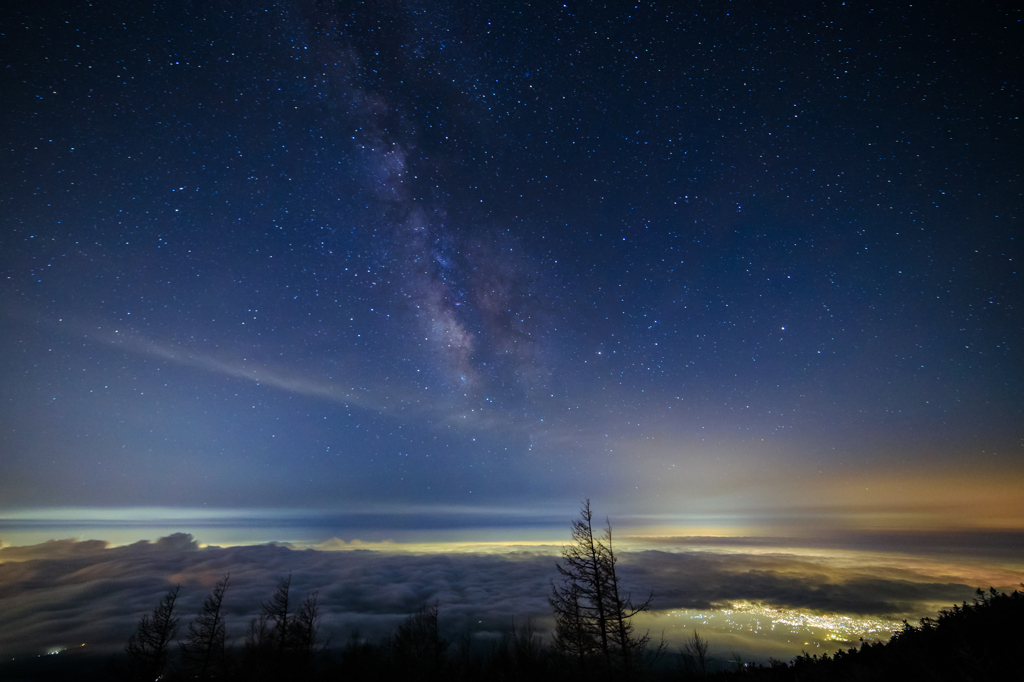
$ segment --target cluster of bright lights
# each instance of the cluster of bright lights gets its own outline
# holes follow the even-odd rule
[[[835,641],[853,641],[860,638],[868,640],[887,640],[896,632],[902,629],[902,622],[881,618],[861,618],[839,615],[820,615],[788,609],[778,609],[759,604],[747,602],[734,602],[731,609],[722,609],[727,621],[731,621],[730,616],[734,614],[741,614],[769,619],[772,631],[777,627],[789,627],[793,633],[815,629],[824,631],[823,639]]]

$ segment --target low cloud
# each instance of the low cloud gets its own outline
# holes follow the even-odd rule
[[[198,611],[205,595],[223,575],[232,575],[226,601],[229,631],[239,643],[244,628],[281,579],[291,574],[295,596],[318,590],[326,628],[338,642],[355,629],[372,638],[385,635],[423,603],[439,600],[443,627],[450,636],[469,631],[487,637],[531,616],[543,627],[549,611],[547,600],[557,559],[548,548],[504,552],[399,553],[346,547],[346,551],[297,550],[281,544],[200,548],[190,535],[177,534],[159,540],[112,548],[102,541],[57,540],[33,546],[0,548],[0,599],[5,613],[0,626],[0,654],[32,653],[56,646],[88,645],[94,651],[119,651],[142,614],[150,612],[164,592],[177,583],[182,586],[179,604],[183,625]],[[895,569],[784,553],[652,550],[620,554],[623,580],[639,596],[655,591],[655,609],[711,608],[737,599],[818,611],[917,617],[939,606],[970,598],[975,587],[908,569]]]

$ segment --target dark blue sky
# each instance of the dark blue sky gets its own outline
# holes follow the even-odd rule
[[[425,2],[52,3],[3,9],[0,390],[1,508],[70,506],[285,507],[349,510],[368,505],[479,505],[504,509],[573,508],[587,494],[618,510],[694,517],[708,513],[892,514],[925,526],[950,518],[1003,527],[1020,523],[1024,444],[1021,339],[1021,12],[1010,4],[692,3],[449,4]]]

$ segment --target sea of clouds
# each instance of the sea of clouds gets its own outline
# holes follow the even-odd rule
[[[438,601],[442,629],[449,637],[467,633],[480,639],[493,638],[531,617],[543,634],[549,623],[548,595],[556,575],[557,547],[510,547],[501,551],[417,552],[356,549],[339,541],[324,547],[346,547],[345,552],[295,548],[278,544],[201,548],[190,535],[178,533],[155,541],[113,547],[102,541],[56,540],[30,546],[0,548],[0,655],[26,654],[85,644],[94,652],[119,651],[143,614],[151,611],[168,588],[181,585],[178,609],[184,629],[218,579],[231,575],[225,602],[229,635],[240,644],[247,625],[283,578],[290,576],[295,604],[307,593],[317,591],[323,615],[323,632],[338,644],[356,631],[368,638],[382,637],[423,604]],[[735,548],[726,550],[695,547],[621,552],[619,568],[625,584],[642,600],[653,591],[655,610],[709,609],[738,600],[823,612],[914,618],[971,597],[976,586],[955,580],[950,571],[928,571],[894,562],[855,561],[849,554],[841,556]]]

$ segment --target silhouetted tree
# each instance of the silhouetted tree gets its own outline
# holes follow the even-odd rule
[[[572,521],[571,535],[573,542],[562,549],[563,563],[556,564],[561,580],[561,586],[552,582],[552,593],[549,601],[555,613],[556,628],[567,633],[564,641],[573,642],[584,649],[577,658],[585,666],[587,659],[593,656],[599,656],[606,675],[610,677],[611,667],[608,633],[609,624],[606,611],[607,599],[607,579],[599,541],[594,537],[589,499],[582,506],[580,518]],[[569,648],[566,653],[573,654]]]
[[[432,605],[424,605],[415,613],[406,618],[390,641],[390,651],[391,659],[401,679],[410,680],[441,680],[444,654],[448,647],[448,642],[439,636],[438,621],[439,604],[435,601]]]
[[[582,593],[579,584],[570,582],[560,589],[554,588],[552,596],[549,600],[555,612],[555,629],[554,642],[557,649],[571,659],[580,673],[585,671],[589,659],[598,648],[585,612],[580,602]]]
[[[312,592],[306,596],[292,620],[289,626],[288,649],[291,655],[292,664],[297,674],[301,676],[310,674],[315,662],[316,657],[326,648],[327,642],[320,642],[319,632],[322,617],[319,610],[318,597],[318,592]]]
[[[290,593],[291,573],[288,577],[281,580],[271,600],[261,604],[262,612],[267,616],[268,622],[273,624],[270,627],[271,649],[282,655],[287,649],[291,623],[290,600]]]
[[[454,655],[449,657],[447,663],[447,678],[453,682],[468,682],[472,680],[485,679],[482,670],[482,657],[474,655],[473,638],[469,632],[463,632],[456,641]]]
[[[703,677],[707,675],[708,653],[709,645],[707,639],[701,635],[698,630],[694,630],[691,637],[684,644],[681,653],[686,664],[687,671]]]
[[[531,619],[527,619],[524,625],[520,629],[515,628],[514,621],[511,637],[514,666],[520,676],[525,679],[533,679],[542,666],[542,656],[543,652],[541,640],[537,634]]]
[[[370,679],[375,676],[380,678],[380,672],[386,667],[382,652],[378,646],[361,637],[358,630],[351,634],[341,652],[341,667],[347,679]]]
[[[629,679],[641,664],[650,640],[649,633],[636,637],[631,620],[640,612],[648,611],[653,599],[653,593],[640,605],[633,605],[630,592],[623,593],[618,575],[615,567],[617,560],[613,550],[611,522],[607,522],[600,546],[604,549],[602,556],[607,579],[607,587],[606,591],[607,605],[606,612],[610,621],[609,637],[614,655],[618,658],[617,667],[622,672],[625,679]]]
[[[462,680],[488,680],[488,682],[538,682],[542,680],[556,679],[555,664],[559,662],[551,653],[534,627],[532,620],[528,618],[522,627],[516,627],[514,619],[510,631],[504,632],[500,640],[492,645],[487,653],[474,666],[469,654],[470,642],[468,637],[462,638],[463,651],[458,652],[455,662],[456,670],[445,670],[449,680],[457,676],[452,673],[459,673]],[[557,679],[563,679],[563,675],[557,675]]]
[[[312,673],[316,656],[322,652],[326,645],[321,642],[319,635],[321,617],[317,592],[309,593],[294,614],[291,609],[290,585],[291,574],[278,584],[274,595],[270,600],[261,604],[261,614],[250,622],[246,636],[244,666],[246,676],[261,680],[307,680]]]
[[[246,677],[259,680],[269,677],[272,673],[270,669],[275,659],[270,619],[266,613],[261,613],[250,621],[246,633],[242,666]]]
[[[167,592],[153,612],[145,615],[141,618],[135,631],[128,640],[125,649],[128,658],[129,676],[133,679],[149,681],[155,680],[162,676],[167,668],[170,645],[174,638],[179,619],[174,615],[174,607],[181,586],[176,586]]]
[[[250,621],[246,636],[244,667],[247,675],[257,680],[275,680],[282,679],[288,671],[290,627],[292,615],[290,609],[290,593],[291,573],[280,581],[273,596],[269,601],[261,603],[261,613]]]
[[[222,608],[224,595],[230,576],[226,576],[216,584],[212,593],[205,598],[202,610],[193,622],[189,623],[186,639],[180,644],[187,672],[194,679],[204,680],[222,678],[226,674],[225,655],[226,632]]]
[[[552,582],[552,592],[549,601],[554,612],[556,624],[555,643],[559,651],[576,662],[578,672],[585,673],[590,661],[596,659],[606,679],[617,677],[628,680],[640,665],[649,642],[649,635],[635,636],[631,620],[636,614],[649,609],[653,594],[639,606],[633,604],[629,593],[624,593],[616,569],[617,559],[613,550],[611,525],[607,522],[603,536],[599,538],[594,536],[589,499],[581,507],[580,518],[572,521],[572,544],[564,547],[562,552],[563,562],[556,564],[561,584]]]

